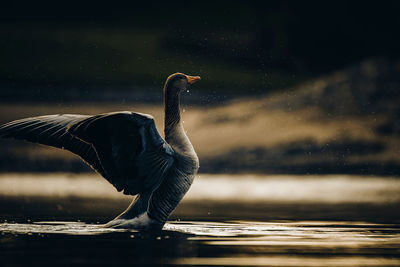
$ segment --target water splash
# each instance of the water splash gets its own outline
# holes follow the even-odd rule
[[[93,235],[109,233],[116,232],[123,232],[124,230],[108,228],[105,228],[98,224],[88,224],[81,222],[66,222],[60,221],[48,222],[42,221],[44,222],[36,222],[27,224],[13,223],[6,223],[0,224],[0,233],[25,234],[55,234],[78,235]]]

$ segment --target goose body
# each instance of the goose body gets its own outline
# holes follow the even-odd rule
[[[164,127],[165,139],[161,137],[156,128],[153,117],[149,115],[135,112],[125,111],[94,115],[59,114],[27,118],[10,122],[0,126],[0,137],[19,139],[51,146],[68,150],[78,155],[89,165],[113,185],[117,190],[129,195],[137,195],[129,207],[116,218],[104,226],[110,227],[139,229],[161,229],[171,214],[190,187],[199,167],[199,161],[195,151],[183,128],[180,117],[180,93],[187,89],[187,85],[195,82],[201,78],[178,73],[168,77],[164,87],[164,97],[165,123]]]

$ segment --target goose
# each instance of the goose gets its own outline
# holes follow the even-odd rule
[[[199,159],[183,127],[180,112],[180,95],[188,86],[200,80],[200,76],[191,76],[176,72],[168,77],[163,88],[164,100],[164,140],[157,131],[153,116],[136,112],[126,111],[108,113],[95,115],[62,114],[31,117],[9,122],[0,126],[0,137],[17,139],[51,146],[67,150],[81,157],[81,159],[113,185],[118,191],[128,195],[135,196],[128,208],[113,220],[104,225],[104,227],[122,228],[142,230],[158,230],[162,229],[168,218],[189,189],[199,168]]]

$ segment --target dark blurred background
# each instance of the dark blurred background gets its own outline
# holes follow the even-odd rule
[[[400,107],[400,66],[399,55],[400,1],[369,2],[343,1],[206,1],[123,2],[65,1],[11,1],[0,6],[0,100],[1,122],[28,116],[62,112],[75,113],[94,113],[125,109],[147,112],[155,115],[160,130],[162,126],[162,99],[161,88],[167,76],[177,71],[201,76],[202,80],[183,99],[188,108],[185,125],[202,161],[202,172],[323,173],[350,173],[400,175]],[[77,158],[17,142],[1,141],[4,155],[0,155],[0,169],[4,171],[27,170],[75,171],[86,170]]]
[[[399,56],[400,3],[396,1],[373,2],[339,1],[165,1],[104,2],[84,1],[77,2],[29,1],[10,1],[1,5],[0,14],[0,83],[2,100],[46,100],[53,98],[61,100],[101,99],[110,97],[110,91],[136,89],[127,95],[132,100],[149,101],[160,94],[145,97],[140,91],[158,90],[167,76],[173,72],[179,71],[203,76],[202,90],[227,97],[265,93],[291,86],[303,81],[358,63],[367,58],[383,58],[396,61]],[[209,101],[219,101],[210,97]]]

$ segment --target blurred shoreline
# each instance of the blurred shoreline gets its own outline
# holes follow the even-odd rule
[[[394,177],[390,178],[354,176],[293,176],[283,175],[279,176],[245,175],[220,175],[200,174],[187,194],[172,216],[171,220],[183,219],[198,220],[258,220],[262,221],[289,220],[320,220],[382,222],[400,222],[400,180]],[[134,197],[119,193],[106,181],[97,175],[55,174],[29,174],[12,173],[0,175],[0,208],[1,220],[20,222],[44,220],[80,220],[88,222],[104,222],[111,219],[125,209]]]
[[[242,97],[219,93],[208,94],[201,90],[200,84],[182,96],[182,114],[185,129],[199,156],[203,173],[232,173],[289,174],[350,174],[400,176],[400,110],[398,104],[400,100],[399,85],[400,62],[376,59],[366,61],[310,81],[284,91],[266,95]],[[0,123],[22,118],[50,114],[96,114],[121,110],[128,110],[151,114],[155,119],[159,133],[163,132],[163,111],[161,90],[157,93],[136,92],[128,93],[127,98],[122,97],[121,92],[109,92],[116,99],[121,96],[119,101],[97,101],[96,95],[92,91],[80,100],[78,89],[74,98],[78,101],[38,101],[23,99],[0,103]],[[0,139],[0,172],[86,172],[91,171],[79,158],[63,151],[19,141]],[[136,102],[131,99],[135,94],[140,96]],[[93,96],[93,101],[82,101],[89,96]],[[144,99],[147,94],[148,100]]]

